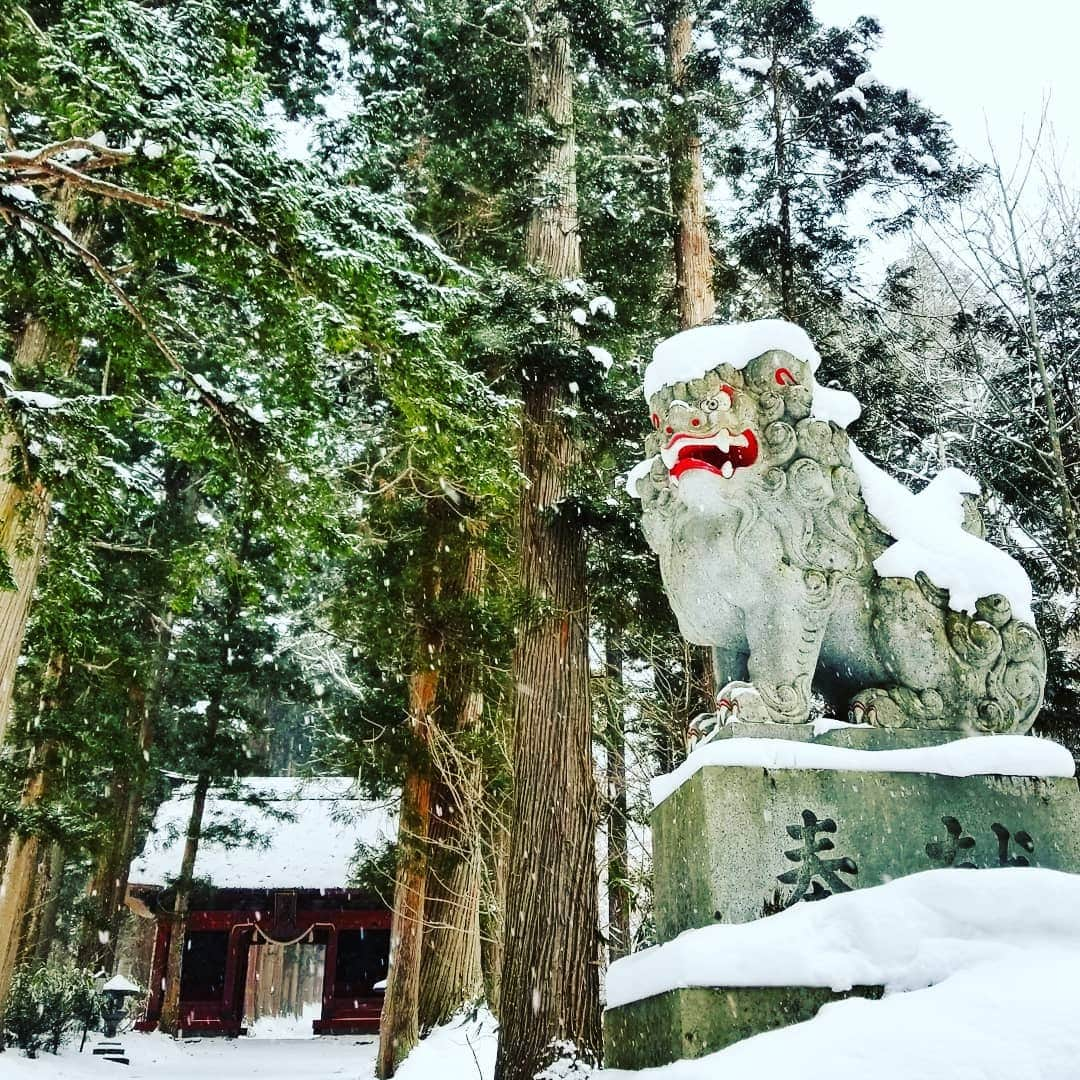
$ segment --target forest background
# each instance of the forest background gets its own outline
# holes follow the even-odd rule
[[[783,316],[806,327],[822,352],[824,380],[857,393],[865,409],[852,434],[867,453],[915,488],[949,464],[979,476],[992,532],[1030,571],[1051,675],[1038,730],[1077,747],[1080,266],[1075,192],[1045,122],[977,161],[958,153],[945,121],[873,71],[882,28],[869,17],[838,28],[819,23],[810,0],[493,0],[283,0],[272,8],[243,0],[0,0],[0,549],[0,1003],[20,964],[113,969],[129,864],[158,802],[184,777],[197,794],[173,906],[180,927],[194,890],[201,803],[211,787],[248,774],[352,774],[372,797],[401,792],[401,838],[392,852],[358,852],[356,882],[385,894],[396,919],[379,1070],[389,1076],[419,1036],[482,994],[501,1020],[500,1077],[531,1077],[560,1054],[598,1055],[600,966],[650,940],[648,869],[642,850],[645,780],[681,760],[687,722],[712,699],[707,660],[679,638],[624,484],[648,426],[640,373],[658,339],[700,322]],[[861,258],[885,238],[897,256],[877,281],[860,278]]]

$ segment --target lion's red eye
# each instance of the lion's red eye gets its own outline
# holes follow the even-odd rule
[[[775,370],[775,381],[780,385],[794,385],[797,381],[788,368],[782,367]]]
[[[658,428],[660,424],[659,416],[654,412],[651,417],[651,421],[654,428]]]
[[[665,432],[668,434],[673,434],[673,427],[669,426],[665,427]]]
[[[691,425],[696,427],[700,425],[700,419],[695,417],[691,421]]]

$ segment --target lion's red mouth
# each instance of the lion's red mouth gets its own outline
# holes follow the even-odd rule
[[[746,428],[739,436],[724,432],[711,436],[698,437],[681,433],[673,438],[665,449],[664,457],[669,463],[669,471],[675,479],[691,469],[703,469],[727,479],[731,477],[737,469],[752,465],[758,457],[758,443],[752,431]],[[677,452],[674,462],[669,462],[673,450]]]

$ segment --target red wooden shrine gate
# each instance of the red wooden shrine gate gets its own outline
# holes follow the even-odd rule
[[[281,890],[272,892],[231,890],[216,897],[213,909],[195,909],[189,915],[180,993],[181,1030],[186,1034],[243,1034],[245,990],[252,947],[262,942],[288,944],[299,942],[325,946],[321,1016],[312,1022],[315,1034],[377,1033],[382,1002],[381,983],[387,972],[391,913],[383,907],[361,906],[347,890]],[[145,1017],[136,1023],[137,1030],[152,1030],[157,1026],[164,998],[171,923],[168,913],[158,913],[150,983],[151,991]]]

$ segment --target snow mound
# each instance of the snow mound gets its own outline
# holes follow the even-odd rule
[[[436,1028],[413,1049],[394,1074],[399,1080],[489,1080],[494,1074],[497,1045],[497,1021],[485,1006],[475,1011],[459,1014],[446,1024]]]
[[[650,786],[654,807],[664,800],[705,766],[733,766],[775,769],[798,769],[900,773],[932,773],[945,776],[1006,775],[1041,777],[1072,777],[1075,771],[1075,764],[1068,750],[1055,742],[1027,735],[989,735],[961,739],[935,746],[893,750],[866,750],[782,739],[758,738],[733,738],[719,740],[699,746],[677,769],[652,779]]]
[[[801,1080],[833,1080],[837,1076],[898,1080],[1074,1080],[1080,1073],[1079,985],[1073,975],[1080,958],[1080,927],[1074,914],[1080,901],[1080,876],[1027,867],[989,870],[935,870],[793,908],[757,922],[689,931],[670,943],[632,955],[611,965],[607,982],[609,1007],[682,986],[803,985],[845,990],[854,985],[885,985],[886,995],[880,1002],[853,998],[826,1006],[810,1021],[756,1036],[707,1057],[638,1072],[604,1070],[601,1080],[751,1080],[788,1075],[796,1061]]]
[[[661,342],[656,348],[644,375],[644,395],[647,401],[663,387],[700,378],[720,364],[727,364],[739,371],[763,353],[776,349],[786,351],[809,365],[812,374],[820,367],[821,357],[804,329],[785,320],[771,319],[742,323],[700,326],[677,334]],[[861,405],[852,394],[819,385],[814,381],[812,415],[846,427],[861,415]]]
[[[896,541],[873,563],[882,577],[914,577],[921,570],[940,589],[948,590],[950,608],[974,615],[976,600],[996,593],[1007,596],[1014,616],[1034,626],[1031,583],[1022,566],[1010,555],[963,529],[963,494],[979,494],[979,483],[958,469],[945,469],[916,495],[867,459],[852,442],[849,452],[869,511]]]
[[[858,985],[882,985],[890,993],[928,987],[977,964],[992,962],[1011,950],[1070,943],[1080,951],[1080,924],[1074,914],[1080,907],[1080,876],[1045,869],[1010,867],[986,870],[935,869],[806,904],[748,923],[714,925],[685,932],[670,942],[638,952],[612,963],[606,979],[608,1009],[678,988],[721,986],[809,986],[844,991]]]

